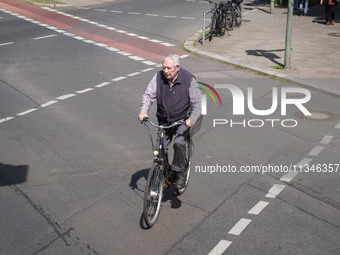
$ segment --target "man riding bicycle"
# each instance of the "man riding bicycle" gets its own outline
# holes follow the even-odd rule
[[[157,111],[156,115],[160,125],[169,125],[174,122],[180,120],[185,120],[185,124],[166,130],[164,142],[164,147],[166,154],[168,151],[168,147],[174,137],[174,157],[170,168],[177,173],[175,185],[176,189],[182,189],[185,185],[185,174],[186,142],[186,138],[189,134],[190,128],[194,126],[201,113],[201,93],[195,78],[191,73],[180,67],[179,55],[175,54],[171,54],[164,57],[162,64],[163,70],[155,74],[147,87],[142,100],[141,110],[138,117],[141,122],[146,117],[148,117],[147,112],[154,101],[157,101]]]

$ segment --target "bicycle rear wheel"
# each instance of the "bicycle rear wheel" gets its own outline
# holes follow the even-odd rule
[[[239,5],[237,5],[235,11],[235,20],[236,26],[240,27],[242,22],[242,13],[241,6]]]
[[[234,29],[235,20],[234,20],[235,18],[233,14],[233,11],[231,9],[227,9],[229,10],[226,13],[225,22],[225,26],[226,30],[230,31]]]
[[[144,219],[147,225],[151,228],[155,223],[159,215],[162,200],[163,190],[163,174],[161,170],[161,164],[156,162],[155,162],[149,172],[146,184],[144,195],[144,200],[143,213]]]

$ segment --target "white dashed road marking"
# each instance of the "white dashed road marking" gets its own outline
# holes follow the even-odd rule
[[[274,184],[273,186],[268,192],[265,196],[265,197],[270,198],[276,198],[276,197],[285,187],[285,185]]]
[[[270,202],[263,201],[259,201],[252,209],[248,211],[248,214],[258,215],[269,203]]]
[[[48,35],[40,37],[33,38],[34,40],[38,40],[48,38],[58,36],[55,34],[51,35]]]
[[[5,43],[1,43],[0,46],[4,46],[14,44],[14,42],[9,42]]]
[[[327,136],[324,136],[320,142],[322,144],[329,144],[333,138],[333,136],[325,135]]]
[[[18,116],[22,116],[28,114],[37,110],[36,108],[33,108],[28,110],[17,114]]]
[[[223,240],[222,239],[208,255],[219,255],[223,254],[223,253],[232,243],[231,241]]]
[[[317,146],[314,148],[313,149],[308,155],[312,156],[316,156],[326,147],[321,146]]]
[[[241,218],[228,233],[228,234],[235,235],[240,235],[242,232],[248,225],[252,220],[243,218]]]

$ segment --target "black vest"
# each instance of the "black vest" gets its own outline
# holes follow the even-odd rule
[[[185,119],[189,117],[190,113],[190,87],[192,80],[194,76],[189,72],[181,68],[179,71],[178,76],[171,90],[169,82],[165,77],[163,71],[159,71],[157,74],[157,91],[156,95],[157,105],[157,111],[156,115],[158,119],[159,124],[164,125],[184,118]]]

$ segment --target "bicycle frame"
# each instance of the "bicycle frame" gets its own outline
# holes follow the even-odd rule
[[[146,223],[150,228],[154,225],[159,215],[161,204],[162,203],[163,189],[166,189],[167,187],[164,188],[164,184],[168,185],[172,183],[173,179],[170,180],[170,173],[172,176],[174,172],[169,170],[168,165],[169,167],[167,156],[164,149],[164,140],[165,130],[185,123],[184,121],[178,121],[168,126],[156,125],[148,119],[146,117],[143,121],[149,132],[149,136],[151,140],[153,149],[153,153],[155,157],[153,166],[150,170],[147,180],[144,194],[144,198],[143,215]],[[154,146],[152,136],[149,128],[145,123],[147,121],[153,126],[159,129],[160,134],[158,143],[156,147]],[[181,189],[176,188],[176,190],[179,195],[183,193],[185,190],[188,182],[189,174],[187,174],[185,187]]]

